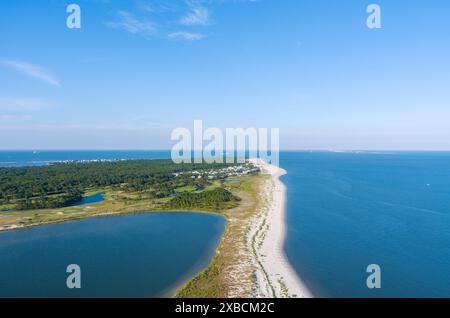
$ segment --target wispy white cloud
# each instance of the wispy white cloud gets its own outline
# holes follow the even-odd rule
[[[117,21],[110,21],[104,24],[111,28],[124,30],[132,34],[138,34],[150,38],[160,35],[166,34],[166,39],[180,39],[190,41],[195,41],[203,39],[204,35],[197,32],[179,31],[181,24],[185,27],[207,26],[211,26],[215,24],[212,18],[214,7],[230,2],[253,2],[257,0],[179,0],[175,1],[151,0],[143,0],[137,5],[138,11],[134,12],[128,11],[117,11]]]
[[[111,28],[121,29],[133,34],[139,34],[145,36],[145,37],[154,36],[158,34],[158,28],[157,24],[151,21],[136,18],[133,14],[125,11],[118,11],[119,21],[113,22],[107,22],[106,25]]]
[[[10,97],[0,97],[0,110],[15,111],[31,111],[38,110],[46,108],[51,107],[53,103],[43,99],[37,98]]]
[[[201,40],[204,36],[201,34],[188,32],[184,32],[180,31],[181,32],[175,32],[168,34],[168,37],[171,39],[180,39],[190,41],[194,41]]]
[[[151,4],[142,4],[140,8],[142,11],[152,13],[156,11],[155,7]]]
[[[210,12],[207,8],[199,6],[195,6],[190,8],[190,10],[186,15],[182,17],[180,23],[184,25],[190,26],[197,25],[207,25],[211,24],[210,17],[211,16]]]
[[[141,10],[148,13],[159,13],[174,12],[178,10],[179,9],[179,5],[178,4],[173,2],[174,1],[167,1],[165,2],[160,0],[156,0],[154,1],[146,2],[141,4],[140,7]]]
[[[47,70],[40,66],[26,62],[22,61],[12,60],[0,60],[0,65],[7,67],[21,73],[25,75],[39,80],[51,85],[59,87],[61,86],[60,82],[50,73]]]

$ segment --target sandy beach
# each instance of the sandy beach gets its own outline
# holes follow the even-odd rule
[[[286,216],[286,188],[279,178],[288,172],[278,167],[268,164],[261,160],[253,159],[252,161],[255,165],[259,166],[263,173],[270,176],[264,184],[261,195],[261,199],[265,200],[264,204],[259,212],[252,221],[251,227],[248,237],[248,244],[253,253],[253,260],[256,271],[257,286],[255,292],[255,297],[274,297],[278,298],[287,297],[306,298],[313,297],[311,293],[298,276],[288,261],[283,248],[286,236],[286,224],[285,220]]]

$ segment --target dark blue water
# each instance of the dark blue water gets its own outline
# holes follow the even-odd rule
[[[316,295],[343,297],[349,296],[362,297],[450,297],[450,153],[387,153],[383,154],[321,153],[283,153],[281,165],[289,171],[283,179],[288,189],[288,237],[286,249],[290,261]],[[373,263],[381,265],[381,290],[369,290],[366,286],[366,266]]]
[[[98,203],[104,201],[105,197],[104,198],[104,193],[98,193],[93,195],[84,197],[80,200],[75,202],[73,202],[67,205],[66,207],[77,206],[83,205],[90,204]]]
[[[225,226],[224,218],[212,215],[188,213],[149,213],[125,216],[97,218],[54,225],[49,225],[0,233],[0,297],[146,297],[169,296],[179,284],[184,282],[205,267],[213,256]],[[81,268],[81,290],[69,290],[66,286],[66,269],[69,264],[78,264]]]
[[[159,151],[77,151],[33,151],[0,151],[0,167],[36,166],[43,165],[47,165],[51,163],[73,160],[109,160],[132,159],[165,159],[170,158],[170,151],[163,150]]]

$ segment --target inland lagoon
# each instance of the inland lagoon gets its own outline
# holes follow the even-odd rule
[[[207,266],[212,258],[218,245],[226,223],[223,217],[215,215],[184,212],[180,213],[145,213],[133,215],[94,218],[58,224],[8,231],[0,233],[0,297],[170,297],[176,289]],[[81,289],[68,289],[66,285],[66,269],[69,264],[78,264],[81,268]]]

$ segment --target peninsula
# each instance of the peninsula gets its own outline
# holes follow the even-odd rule
[[[311,297],[310,293],[290,266],[283,250],[285,235],[285,211],[286,189],[279,179],[286,171],[259,160],[251,160],[241,164],[175,164],[169,160],[118,160],[116,161],[66,162],[37,167],[0,168],[0,224],[1,231],[94,217],[118,215],[144,212],[168,212],[187,211],[222,214],[227,220],[227,227],[214,257],[208,267],[177,290],[174,296],[183,298],[198,297]],[[85,199],[101,192],[103,200],[92,202]]]

